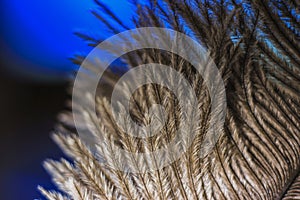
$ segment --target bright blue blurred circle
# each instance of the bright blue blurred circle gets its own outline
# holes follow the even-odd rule
[[[14,70],[17,73],[32,74],[36,77],[51,78],[60,78],[75,68],[69,59],[75,52],[84,53],[88,53],[91,49],[79,38],[73,34],[74,31],[93,32],[100,32],[104,30],[98,20],[90,13],[90,9],[94,9],[98,6],[91,0],[53,0],[49,1],[31,0],[4,0],[2,3],[2,27],[1,34],[6,44],[13,53],[14,56],[7,58],[7,62],[17,66]],[[117,0],[111,1],[101,1],[107,4],[120,16],[128,16],[128,6],[126,10],[125,1],[121,2]],[[18,59],[20,63],[11,63]]]

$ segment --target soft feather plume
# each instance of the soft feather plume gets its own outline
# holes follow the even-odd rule
[[[207,47],[223,78],[226,86],[227,104],[226,120],[222,134],[213,150],[203,158],[199,157],[199,152],[210,121],[210,100],[203,79],[195,71],[190,64],[181,58],[170,53],[151,49],[144,49],[127,54],[122,58],[131,68],[140,64],[155,62],[171,66],[185,76],[190,82],[196,92],[199,104],[200,121],[196,123],[197,135],[191,146],[182,157],[168,166],[158,170],[147,171],[145,165],[159,163],[161,158],[152,157],[148,163],[142,163],[133,157],[127,158],[128,163],[121,163],[119,157],[113,153],[116,146],[120,146],[130,152],[151,152],[166,145],[173,136],[180,123],[178,119],[182,113],[172,93],[157,85],[148,85],[137,90],[132,97],[131,118],[141,124],[147,124],[149,120],[149,108],[154,102],[163,105],[168,113],[165,126],[161,134],[144,140],[130,137],[116,126],[109,105],[109,94],[98,93],[97,109],[99,120],[94,120],[90,115],[85,115],[82,128],[90,129],[99,140],[103,140],[105,135],[109,136],[105,141],[109,148],[96,150],[96,155],[73,133],[71,119],[66,117],[68,127],[59,127],[59,133],[54,135],[54,139],[69,157],[73,159],[74,164],[66,160],[45,162],[46,169],[52,174],[54,181],[63,194],[40,189],[47,199],[286,199],[300,199],[300,60],[299,29],[299,10],[300,4],[298,0],[285,1],[269,0],[242,1],[204,0],[149,0],[149,4],[143,4],[136,0],[132,4],[136,7],[136,13],[133,20],[136,27],[167,27],[188,34]],[[96,0],[101,12],[93,12],[114,34],[129,28],[102,3]],[[116,166],[127,165],[140,173],[125,173],[99,164],[104,160]],[[78,33],[94,47],[100,40]],[[109,75],[108,87],[112,88],[118,77]],[[112,26],[105,16],[109,15],[120,27]],[[78,104],[78,112],[83,111]],[[89,109],[83,110],[88,113]]]

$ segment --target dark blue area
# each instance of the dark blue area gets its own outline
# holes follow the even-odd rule
[[[51,181],[51,177],[47,173],[42,166],[43,161],[49,158],[58,159],[64,155],[50,137],[50,132],[52,132],[57,122],[57,114],[66,108],[65,103],[68,98],[65,88],[66,84],[53,85],[43,84],[35,85],[37,84],[19,82],[12,80],[6,80],[0,73],[0,90],[5,91],[5,95],[1,96],[0,101],[0,108],[1,112],[0,119],[1,124],[0,129],[0,155],[1,159],[0,168],[0,200],[23,200],[42,197],[37,190],[37,186],[40,185],[48,189],[53,189],[55,188]]]

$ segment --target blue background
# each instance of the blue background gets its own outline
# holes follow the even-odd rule
[[[48,81],[53,80],[59,81],[64,79],[72,69],[77,68],[68,60],[75,53],[88,53],[91,49],[79,38],[72,33],[76,31],[100,34],[104,37],[106,34],[104,26],[89,11],[97,8],[96,4],[91,0],[53,0],[49,1],[33,0],[4,0],[2,3],[2,19],[1,36],[2,42],[6,46],[5,59],[7,64],[7,69],[17,75],[21,75],[28,78]],[[130,17],[130,6],[126,1],[114,0],[108,0],[103,2],[111,8],[122,20],[129,21]]]

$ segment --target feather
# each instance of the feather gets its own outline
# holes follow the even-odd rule
[[[188,148],[183,148],[185,141],[179,141],[173,148],[184,150],[185,153],[166,166],[160,167],[166,156],[174,156],[173,154],[158,156],[150,153],[166,147],[176,136],[176,131],[182,125],[180,119],[186,117],[174,92],[156,84],[148,84],[139,88],[132,94],[130,102],[130,117],[126,113],[124,105],[118,103],[119,118],[126,122],[132,120],[140,125],[147,126],[157,119],[164,127],[154,136],[152,126],[143,133],[148,137],[142,138],[127,135],[137,131],[135,126],[119,127],[115,120],[110,104],[110,94],[97,93],[96,109],[98,116],[93,115],[92,109],[76,103],[76,112],[83,113],[80,129],[89,131],[94,137],[94,143],[104,143],[106,147],[100,146],[93,147],[85,143],[68,129],[60,128],[53,137],[56,142],[75,163],[71,163],[63,159],[59,161],[46,161],[45,166],[52,176],[53,180],[64,193],[50,192],[40,188],[40,190],[47,199],[229,199],[300,199],[300,87],[299,22],[298,18],[299,2],[294,0],[290,1],[260,0],[255,1],[183,0],[150,0],[148,5],[137,0],[133,2],[136,7],[136,12],[133,21],[137,27],[168,27],[187,34],[206,47],[222,76],[226,89],[227,111],[224,127],[217,131],[221,133],[214,147],[205,155],[200,154],[207,142],[206,137],[212,134],[209,127],[217,113],[210,113],[211,103],[209,92],[204,80],[191,64],[179,56],[172,53],[154,49],[142,49],[126,54],[122,58],[131,68],[147,63],[157,63],[170,66],[182,75],[189,82],[197,97],[196,105],[188,101],[184,103],[193,110],[200,120],[190,119],[183,121],[189,125],[185,133],[195,132],[195,137]],[[100,1],[95,1],[103,12],[93,11],[94,15],[100,20],[115,34],[121,29],[129,28]],[[166,114],[164,119],[162,110],[154,114],[150,112],[153,104],[163,105]],[[107,76],[109,88],[113,88],[120,76]],[[124,85],[116,90],[121,97],[128,94],[128,85]],[[68,126],[72,126],[72,118],[64,114],[61,120]],[[85,34],[76,34],[93,43],[100,41]],[[149,154],[146,160],[135,156],[135,153]],[[187,94],[182,87],[178,87],[176,92],[182,96]],[[144,74],[145,79],[154,80],[153,74]],[[114,21],[114,25],[103,16],[108,14]],[[181,81],[171,78],[167,81],[174,84]],[[93,73],[94,65],[85,70]],[[77,63],[81,63],[84,57],[77,57]],[[155,170],[147,170],[150,166],[156,166]],[[120,149],[133,154],[124,154]],[[164,74],[154,74],[162,78]],[[222,111],[219,104],[218,112]],[[166,36],[166,41],[171,39]]]

